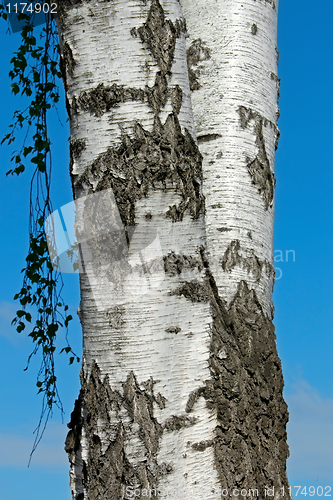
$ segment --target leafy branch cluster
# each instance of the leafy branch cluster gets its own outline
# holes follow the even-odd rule
[[[52,212],[52,206],[50,196],[51,170],[51,142],[48,134],[47,121],[47,111],[59,101],[59,89],[58,82],[61,75],[59,68],[60,48],[58,42],[56,22],[48,13],[46,17],[47,21],[40,33],[40,43],[37,44],[30,16],[18,13],[18,19],[27,21],[21,30],[21,45],[11,60],[12,68],[9,74],[12,81],[11,88],[13,93],[30,98],[28,106],[22,111],[15,111],[9,133],[3,138],[1,144],[5,143],[9,145],[15,141],[16,131],[24,128],[26,132],[21,149],[14,152],[11,160],[14,165],[6,175],[20,175],[25,171],[28,163],[33,167],[30,189],[29,248],[25,267],[21,270],[24,275],[22,288],[14,297],[22,306],[17,312],[13,322],[18,332],[22,332],[28,326],[30,330],[29,335],[34,343],[34,348],[28,359],[27,369],[32,356],[41,351],[42,359],[37,378],[38,393],[43,393],[41,416],[37,429],[33,451],[39,443],[54,404],[63,411],[57,387],[57,379],[55,372],[54,354],[56,350],[56,336],[60,326],[66,328],[66,346],[60,350],[70,355],[70,364],[79,359],[70,346],[67,339],[68,325],[72,318],[61,295],[63,284],[61,275],[53,266],[49,255],[45,230],[45,221]],[[3,5],[0,5],[0,17],[7,21],[8,16]],[[26,310],[27,306],[33,306],[36,311],[36,319]]]

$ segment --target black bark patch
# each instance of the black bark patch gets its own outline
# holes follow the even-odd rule
[[[197,137],[198,144],[205,143],[203,142],[208,142],[214,140],[215,140],[222,137],[220,134],[214,133],[216,134],[208,134],[200,136]]]
[[[158,0],[152,0],[152,4],[148,16],[147,20],[142,27],[138,28],[137,31],[142,41],[149,47],[150,51],[164,75],[170,72],[173,60],[176,41],[177,36],[176,29],[171,20],[165,20],[164,10]]]
[[[283,384],[282,370],[276,347],[276,339],[272,322],[264,313],[254,291],[249,289],[244,281],[240,282],[237,292],[229,308],[220,297],[203,248],[201,254],[206,271],[207,287],[209,291],[213,320],[210,350],[210,369],[212,377],[205,385],[190,395],[186,411],[190,412],[199,397],[204,397],[208,408],[215,409],[218,421],[215,431],[214,446],[215,463],[220,480],[220,488],[256,488],[260,491],[264,491],[265,486],[278,488],[289,485],[286,474],[286,460],[289,454],[286,438],[286,424],[288,420],[288,411],[282,396]]]
[[[221,262],[223,270],[228,271],[229,271],[235,267],[235,266],[241,262],[241,258],[239,254],[240,247],[240,243],[239,240],[233,240],[229,245],[226,251],[225,252]]]
[[[271,72],[271,79],[275,81],[276,82],[277,92],[277,106],[278,106],[280,98],[280,84],[281,80],[278,76],[278,75],[273,72]],[[278,130],[275,146],[275,150],[277,150],[278,146],[278,142],[280,134],[280,131]],[[277,119],[279,118],[280,114],[279,109],[277,109]]]
[[[102,83],[92,90],[81,92],[81,93],[78,99],[78,103],[81,109],[89,111],[99,117],[106,112],[117,105],[117,104],[129,101],[145,101],[145,93],[143,90],[135,88],[129,88],[122,85],[114,84],[110,86],[106,86]]]
[[[174,326],[176,327],[170,327],[166,328],[166,330],[165,331],[169,333],[173,333],[178,334],[181,330],[182,329],[178,326]]]
[[[232,230],[231,228],[223,227],[219,228],[217,228],[217,231],[222,232],[228,232]]]
[[[67,437],[65,448],[75,472],[75,490],[74,499],[99,500],[103,498],[110,500],[121,500],[125,498],[126,487],[136,487],[140,489],[156,487],[159,477],[172,472],[172,466],[168,464],[157,464],[156,455],[159,449],[159,441],[164,429],[153,416],[153,403],[157,402],[161,408],[165,406],[165,398],[159,394],[155,397],[153,390],[154,382],[151,378],[145,385],[145,389],[140,388],[132,371],[123,385],[123,393],[111,390],[107,376],[102,382],[100,371],[95,361],[88,381],[82,378],[82,387],[68,426],[70,430]],[[131,433],[131,426],[126,418],[123,422],[119,412],[123,415],[125,410],[131,421],[137,423],[139,427],[139,436],[147,451],[145,461],[136,466],[131,464],[126,454],[126,442]],[[87,463],[82,459],[81,450],[81,441],[84,436],[88,457]],[[103,439],[100,435],[102,431]]]
[[[171,90],[171,100],[172,104],[173,112],[178,115],[179,114],[182,102],[182,90],[180,86],[178,85],[177,85],[172,89]]]
[[[261,281],[260,280],[264,266],[266,273],[269,277],[274,273],[274,269],[273,265],[266,260],[262,261],[254,254],[253,250],[246,256],[241,255],[240,252],[241,248],[239,240],[233,240],[229,245],[222,258],[221,263],[222,267],[224,271],[230,271],[238,265],[246,269],[249,274],[251,272],[257,281]]]
[[[203,396],[205,389],[204,387],[201,387],[191,392],[188,398],[188,402],[187,400],[185,411],[188,413],[191,412],[195,404],[201,396]]]
[[[168,94],[167,89],[168,91],[168,85],[166,77],[163,73],[157,72],[154,86],[151,88],[147,87],[147,92],[148,102],[150,106],[156,115],[160,112],[161,108],[163,108],[167,102]]]
[[[256,144],[258,148],[258,155],[253,159],[246,157],[247,168],[252,178],[252,181],[262,195],[264,200],[266,210],[272,205],[274,196],[274,189],[276,183],[274,173],[271,171],[270,164],[267,154],[263,133],[264,122],[264,118],[254,111],[243,106],[240,106],[238,110],[239,111],[241,127],[246,128],[250,120],[254,120],[254,131],[256,135]],[[265,122],[270,123],[275,129],[277,132],[277,127],[266,119]]]
[[[205,449],[214,445],[214,440],[207,440],[203,441],[192,444],[192,449],[196,450],[194,451],[199,451],[201,452],[205,450]]]
[[[68,42],[65,42],[63,46],[63,50],[62,55],[67,70],[70,76],[73,77],[74,68],[76,64],[75,60],[73,56],[73,53],[70,46],[69,46]]]
[[[169,295],[183,296],[188,299],[189,299],[193,302],[209,302],[209,296],[206,287],[205,283],[201,283],[197,280],[192,281],[184,283],[175,289],[170,292],[169,291]]]
[[[86,140],[84,139],[78,139],[74,141],[71,141],[70,144],[70,152],[74,159],[75,159],[79,158],[83,150],[85,149],[86,145]]]
[[[203,268],[201,260],[198,258],[181,254],[177,254],[171,250],[167,255],[163,257],[164,261],[164,270],[167,275],[172,276],[180,275],[183,269],[199,269],[199,273]]]
[[[167,419],[164,424],[164,429],[169,432],[174,431],[178,431],[183,428],[192,427],[190,426],[196,425],[195,424],[197,420],[195,417],[189,417],[188,415],[184,415],[182,416],[173,416]]]
[[[257,26],[254,22],[251,27],[251,33],[254,35],[256,35],[258,30]]]
[[[117,330],[122,329],[126,321],[124,318],[125,318],[125,308],[122,306],[114,306],[105,313],[108,320],[108,322],[112,329],[116,329]]]
[[[85,148],[86,147],[86,143],[85,139],[78,139],[74,141],[70,141],[70,159],[69,170],[72,182],[72,187],[74,182],[73,169],[74,160],[79,158],[82,152]],[[73,196],[74,194],[74,189],[73,191]]]
[[[83,498],[89,498],[89,500],[98,500],[104,497],[114,500],[122,498],[124,484],[129,484],[132,477],[136,475],[134,469],[126,458],[124,451],[124,429],[121,423],[113,424],[110,419],[110,410],[119,410],[122,400],[121,394],[111,390],[106,377],[103,383],[100,378],[100,373],[96,363],[94,363],[89,381],[82,380],[82,388],[69,424],[70,431],[67,436],[65,449],[69,455],[70,463],[74,464],[75,478],[75,497],[73,492],[74,499]],[[116,436],[113,441],[111,440],[103,452],[101,441],[98,435],[98,421],[102,421],[105,432]],[[80,451],[83,428],[86,435],[89,456],[87,464],[81,457]]]
[[[243,106],[240,106],[239,109],[240,123],[242,128],[245,129],[248,125],[251,120],[256,120],[257,115],[258,114],[251,109],[252,108],[247,108]]]
[[[61,72],[65,91],[66,95],[66,108],[69,118],[71,117],[71,106],[68,99],[67,94],[68,87],[67,76],[67,70],[71,77],[73,76],[73,72],[75,64],[76,64],[71,51],[69,44],[65,42],[63,47],[63,51],[61,55],[60,54],[59,68]]]
[[[135,202],[148,194],[149,189],[166,189],[166,182],[170,190],[170,182],[175,191],[182,196],[182,200],[177,207],[178,213],[177,220],[182,220],[184,213],[189,212],[194,220],[198,218],[204,206],[204,200],[200,190],[200,184],[202,180],[202,158],[198,148],[188,131],[182,134],[177,116],[171,113],[163,126],[158,117],[155,118],[154,129],[151,133],[143,129],[139,123],[134,126],[134,138],[123,136],[122,144],[117,148],[110,148],[96,159],[76,181],[75,188],[85,190],[90,193],[112,188],[123,224],[130,227],[135,225]],[[97,186],[95,191],[93,185],[97,180]]]
[[[154,397],[146,391],[140,390],[133,372],[131,372],[123,385],[124,397],[124,405],[127,410],[130,417],[133,421],[138,424],[140,429],[139,434],[147,449],[149,458],[157,454],[159,447],[159,441],[163,431],[162,427],[153,416],[153,407]]]
[[[187,49],[187,61],[189,78],[190,86],[190,90],[198,90],[201,86],[199,82],[200,71],[198,67],[198,63],[210,59],[210,50],[206,44],[201,39],[197,39],[192,42],[191,46]]]

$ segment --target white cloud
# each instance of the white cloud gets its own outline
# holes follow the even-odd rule
[[[57,422],[49,422],[47,428],[43,437],[32,457],[30,467],[33,469],[37,467],[43,467],[51,469],[55,472],[66,469],[69,470],[69,464],[67,455],[64,449],[64,443],[68,430],[67,426]],[[16,433],[0,433],[0,466],[23,468],[27,467],[34,440],[34,435],[26,433],[14,434]]]
[[[291,481],[292,477],[299,478],[305,478],[310,481],[333,480],[333,398],[323,398],[318,392],[305,381],[302,380],[293,386],[294,391],[285,397],[287,403],[289,408],[290,418],[287,428],[288,438],[288,442],[290,449],[290,457],[287,464],[288,474]]]

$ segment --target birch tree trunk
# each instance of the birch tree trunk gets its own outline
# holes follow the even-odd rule
[[[277,124],[278,116],[279,80],[277,76],[278,52],[276,43],[278,0],[198,0],[194,9],[191,0],[181,0],[188,31],[187,54],[195,127],[203,159],[203,193],[205,197],[205,213],[207,256],[210,275],[216,286],[215,297],[222,311],[228,310],[229,330],[216,325],[216,336],[223,345],[223,362],[217,363],[213,355],[211,365],[220,379],[224,414],[221,419],[223,432],[216,452],[219,474],[223,483],[229,486],[239,482],[243,485],[275,488],[275,495],[285,492],[288,482],[285,471],[285,466],[289,451],[286,442],[287,407],[282,397],[283,382],[280,361],[276,351],[274,328],[271,321],[274,315],[272,296],[274,277],[273,254],[274,192],[275,185],[274,162],[279,135]],[[230,455],[224,450],[235,450]]]
[[[202,159],[195,136],[186,58],[184,17],[178,0],[122,0],[104,1],[64,0],[59,7],[58,23],[62,53],[61,59],[71,131],[71,175],[77,206],[76,228],[81,252],[81,293],[80,316],[83,332],[82,388],[72,415],[66,446],[71,464],[71,489],[75,500],[117,500],[125,498],[172,497],[207,499],[221,498],[221,488],[255,488],[264,496],[266,487],[275,487],[275,497],[281,496],[281,486],[288,487],[285,473],[287,409],[282,398],[283,382],[271,318],[273,189],[274,185],[272,135],[278,132],[271,114],[271,84],[261,104],[257,90],[241,99],[227,98],[231,117],[223,130],[219,120],[205,122],[202,102],[195,102],[196,125],[204,155],[204,185],[202,189]],[[192,43],[189,54],[191,85],[204,86],[192,66],[204,59],[202,70],[207,80],[220,71],[220,63],[207,35],[200,35],[203,41]],[[206,198],[208,244],[206,249],[204,189]],[[237,71],[231,70],[237,87]],[[216,159],[229,159],[219,164]]]

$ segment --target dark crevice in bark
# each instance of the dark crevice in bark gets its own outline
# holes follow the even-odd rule
[[[210,50],[207,46],[205,42],[200,39],[195,39],[191,44],[187,51],[187,62],[189,78],[190,88],[191,91],[198,90],[201,86],[199,82],[200,70],[199,63],[206,60],[211,59]]]
[[[79,158],[82,152],[85,148],[86,147],[86,143],[85,139],[79,139],[75,140],[71,140],[70,143],[70,157],[69,170],[71,179],[71,183],[73,192],[73,198],[75,198],[74,185],[74,179],[73,170],[74,160]]]
[[[263,127],[269,124],[274,127],[277,134],[277,126],[263,118],[260,114],[253,111],[252,109],[240,106],[238,110],[240,118],[240,122],[242,129],[246,128],[252,119],[254,122],[254,132],[256,136],[256,144],[258,148],[258,155],[253,159],[246,157],[247,168],[252,178],[253,183],[261,194],[264,200],[266,210],[273,205],[274,191],[276,182],[274,174],[271,170],[269,160],[267,155],[263,131]]]
[[[256,256],[253,250],[247,252],[249,255],[244,256],[240,254],[241,248],[239,240],[233,240],[229,245],[223,256],[221,260],[221,264],[224,271],[230,271],[238,265],[246,269],[248,273],[252,273],[255,279],[259,282],[264,268],[267,275],[270,277],[275,274],[274,267],[271,263],[266,260],[262,261]]]
[[[201,387],[191,392],[188,398],[187,405],[186,403],[185,411],[189,413],[193,408],[195,404],[201,396],[203,396],[205,392],[205,388],[203,387]]]
[[[60,57],[59,66],[62,76],[65,92],[66,108],[69,118],[71,118],[71,106],[68,97],[67,93],[68,89],[67,78],[67,68],[71,76],[75,65],[74,60],[72,62],[70,56],[72,53],[68,43],[65,42],[63,51]]]
[[[275,81],[276,82],[277,90],[277,105],[278,107],[280,96],[280,84],[281,80],[278,76],[278,75],[273,72],[271,72],[271,79]],[[278,129],[277,138],[276,136],[275,150],[279,149],[278,148],[278,141],[280,136],[280,132]],[[278,108],[277,111],[277,120],[279,119],[280,113]],[[278,60],[278,54],[277,56],[277,62]],[[277,46],[276,49],[277,51]]]
[[[250,488],[256,487],[260,491],[273,486],[277,489],[288,486],[286,471],[286,460],[289,454],[286,438],[286,424],[288,420],[288,411],[282,396],[283,382],[281,366],[276,347],[276,338],[272,322],[264,313],[254,291],[249,289],[244,281],[240,282],[236,296],[228,308],[220,297],[203,248],[201,254],[206,273],[207,288],[209,292],[213,319],[209,364],[212,378],[202,387],[190,394],[186,409],[189,414],[199,398],[204,396],[208,408],[215,409],[218,422],[215,430],[214,447],[215,462],[220,481],[220,488],[229,488],[233,487]]]
[[[133,372],[131,372],[123,386],[124,404],[132,421],[139,425],[139,437],[145,445],[148,453],[148,457],[151,458],[158,452],[159,446],[159,441],[163,431],[162,427],[153,416],[153,403],[155,399],[153,395],[153,388],[151,388],[151,392],[140,390]]]
[[[214,140],[215,140],[222,137],[220,134],[214,133],[215,134],[211,133],[213,134],[209,134],[198,136],[197,138],[198,144],[205,143],[203,142],[208,142]]]

